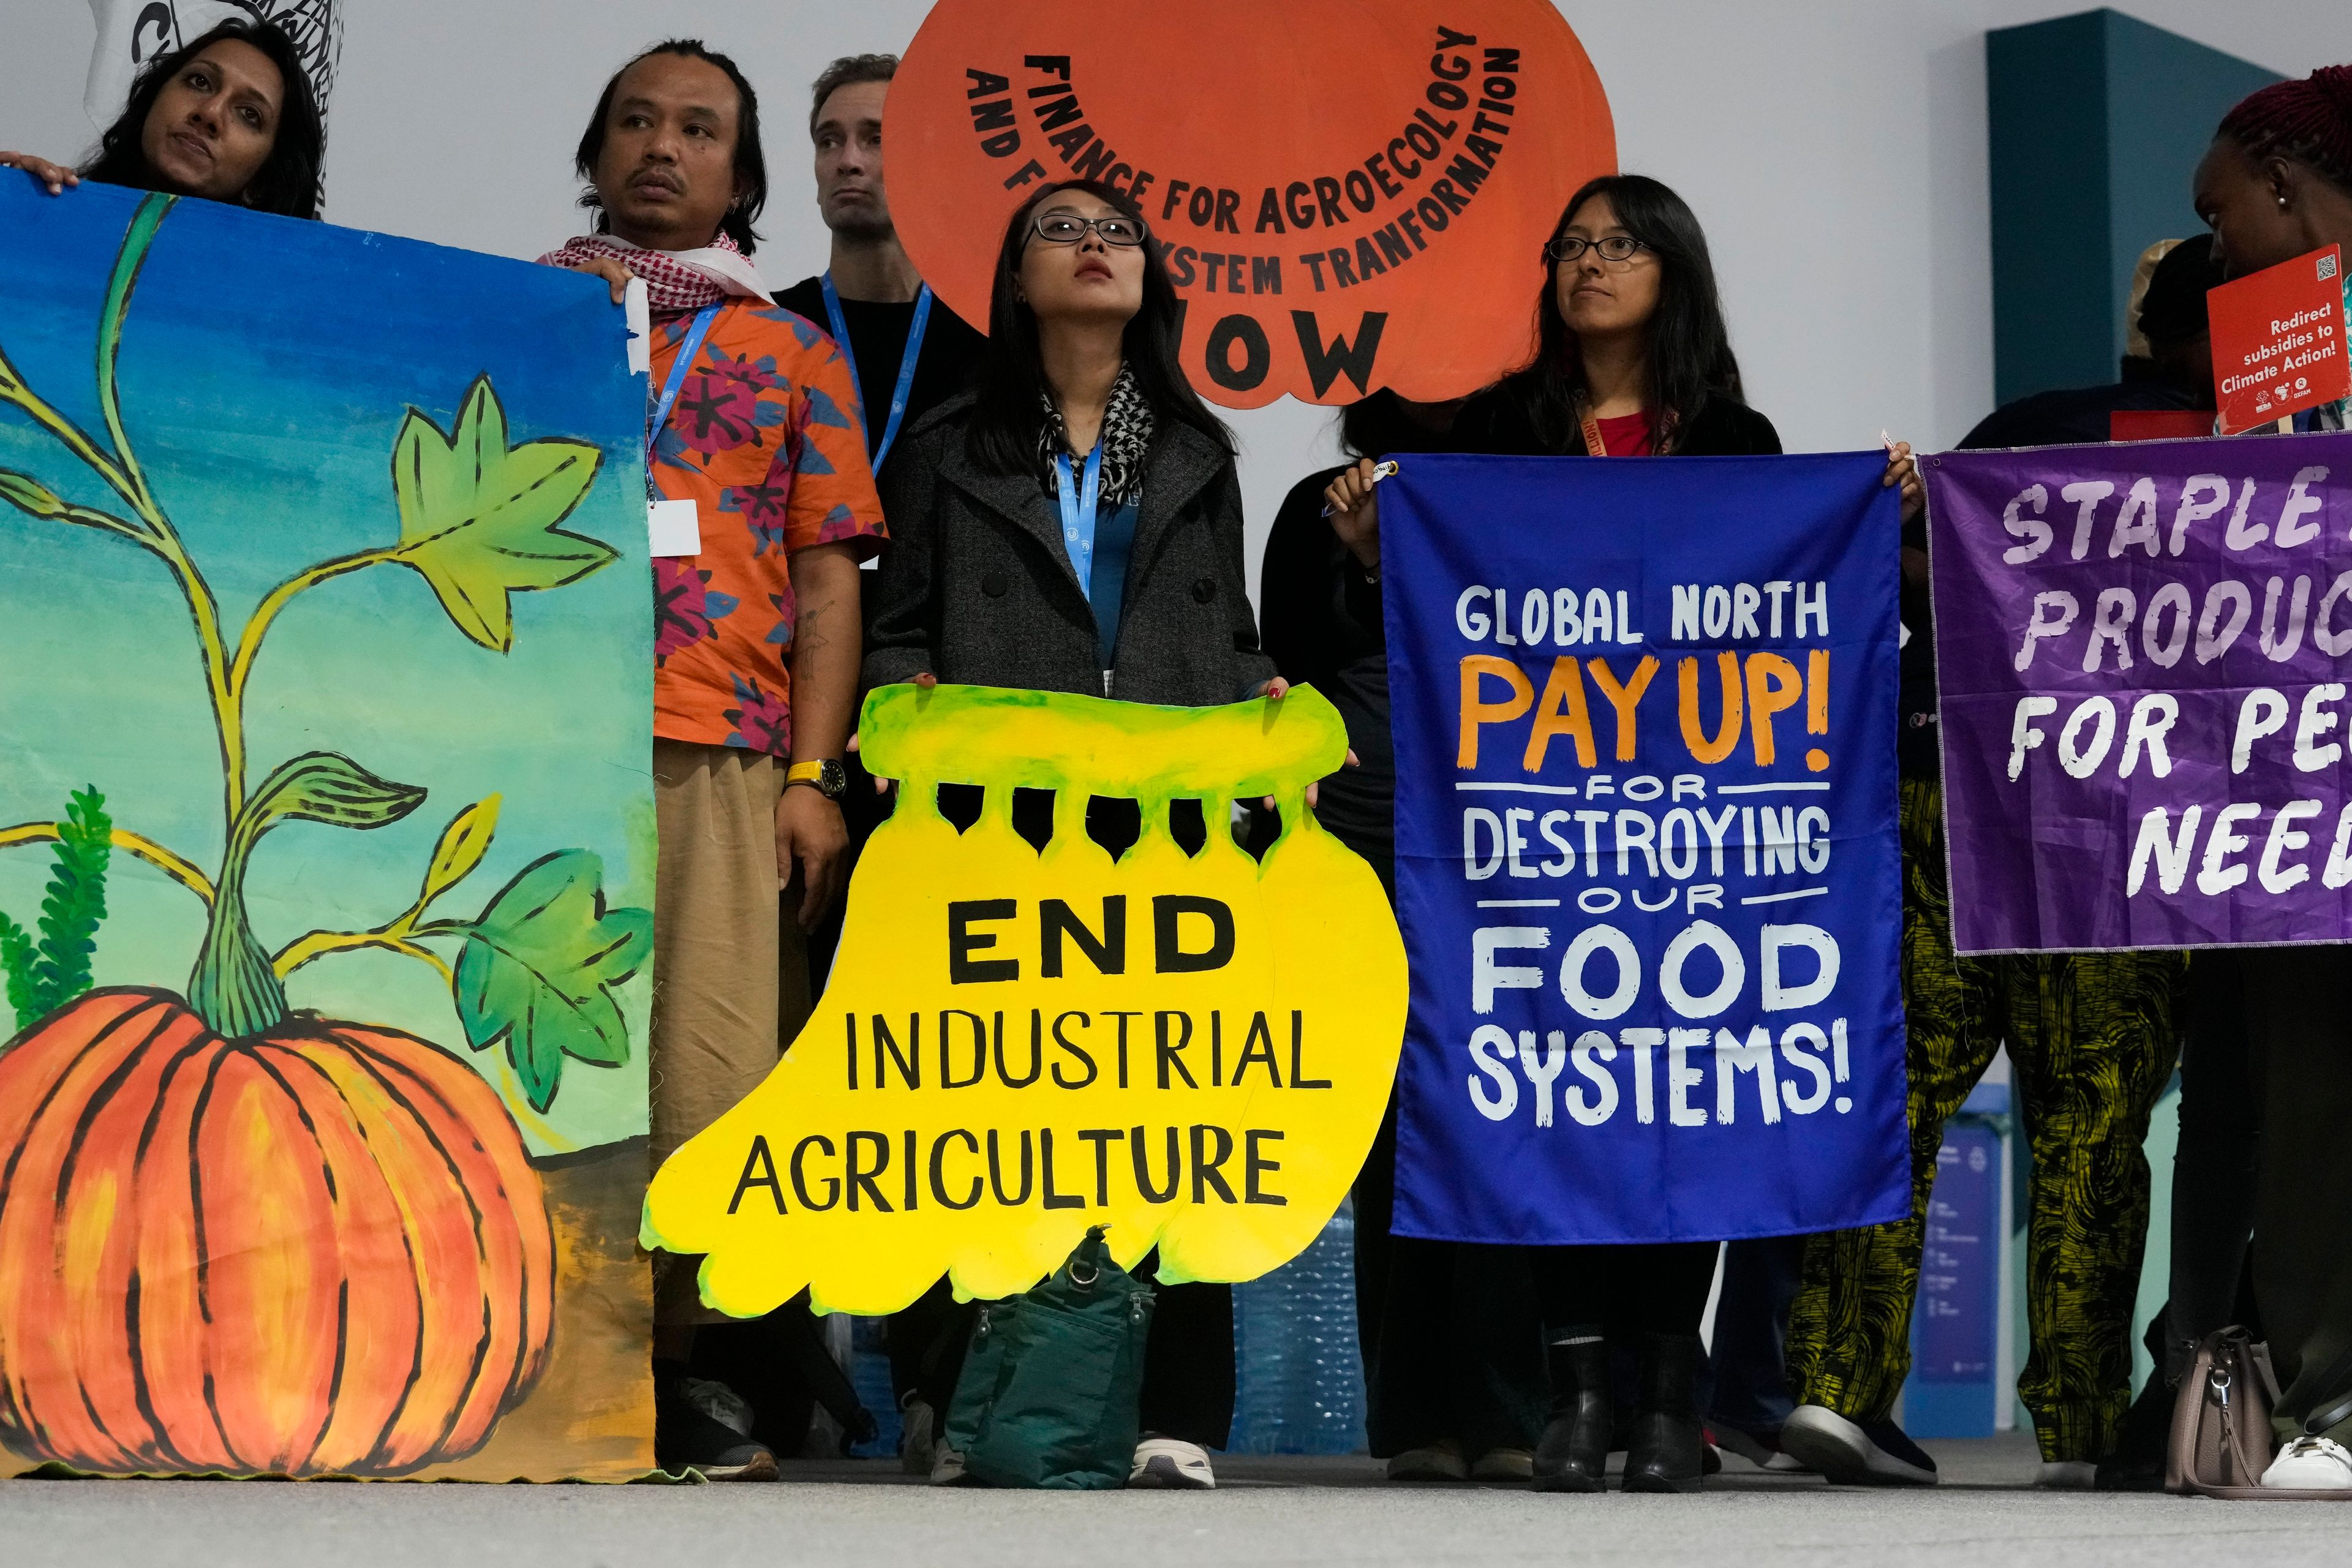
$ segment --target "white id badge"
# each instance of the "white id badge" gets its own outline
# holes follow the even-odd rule
[[[699,526],[697,502],[692,499],[651,500],[648,510],[649,553],[655,557],[692,557],[700,553]]]
[[[631,374],[649,374],[650,327],[648,293],[643,279],[632,277],[625,290],[624,310],[628,340],[626,347],[628,369]]]

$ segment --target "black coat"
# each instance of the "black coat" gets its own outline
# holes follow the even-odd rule
[[[1515,376],[1476,394],[1465,403],[1455,419],[1449,450],[1495,455],[1525,456],[1584,456],[1585,450],[1580,433],[1570,428],[1565,447],[1548,444],[1538,436],[1519,393],[1520,376]],[[1675,437],[1670,455],[1678,457],[1778,455],[1784,450],[1774,426],[1765,416],[1726,396],[1710,396]]]
[[[1360,765],[1342,768],[1320,782],[1318,822],[1374,866],[1385,883],[1392,882],[1394,763],[1390,721],[1390,696],[1381,586],[1339,541],[1322,511],[1324,489],[1342,468],[1321,469],[1295,486],[1280,507],[1265,548],[1259,584],[1262,644],[1284,677],[1294,684],[1312,684],[1339,709]]]
[[[1098,657],[1097,622],[1063,546],[1058,509],[1033,471],[1008,475],[982,471],[965,455],[969,393],[945,404],[901,436],[881,482],[882,507],[893,541],[873,576],[863,677],[868,689],[929,672],[941,681],[1094,695],[1156,704],[1209,706],[1235,701],[1276,672],[1260,650],[1244,576],[1241,498],[1233,457],[1200,431],[1170,423],[1156,434],[1144,474],[1108,689]]]

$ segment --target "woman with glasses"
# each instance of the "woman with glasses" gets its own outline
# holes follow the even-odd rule
[[[1615,175],[1594,180],[1575,195],[1546,251],[1547,284],[1538,312],[1538,352],[1532,363],[1471,403],[1459,427],[1465,448],[1501,453],[1608,456],[1777,454],[1783,448],[1770,420],[1746,405],[1704,234],[1694,213],[1671,188],[1643,175]]]
[[[1189,386],[1179,365],[1179,301],[1135,203],[1105,184],[1080,179],[1046,187],[1013,216],[999,251],[986,351],[971,392],[942,405],[908,429],[882,479],[882,501],[895,541],[875,576],[864,666],[866,685],[940,681],[1075,693],[1157,704],[1210,706],[1286,689],[1258,647],[1244,569],[1241,501],[1231,437]],[[1150,1332],[1131,1486],[1213,1487],[1207,1449],[1223,1447],[1231,1426],[1235,1380],[1230,1288],[1191,1283],[1160,1289]],[[1137,803],[1096,799],[1087,811],[1089,837],[1124,847],[1140,828]],[[1024,792],[1014,798],[1015,827],[1041,845],[1052,832],[1045,797]],[[1196,803],[1179,802],[1175,832],[1197,844],[1204,831]],[[955,1372],[945,1366],[926,1400],[944,1410]],[[942,791],[942,810],[976,816],[979,804]],[[950,1479],[957,1462],[943,1454],[933,1479]]]
[[[1451,450],[1504,455],[1607,457],[1769,455],[1782,450],[1772,423],[1746,405],[1704,234],[1691,208],[1668,186],[1642,175],[1616,174],[1591,181],[1572,196],[1546,250],[1546,277],[1537,307],[1537,353],[1528,365],[1468,400],[1455,421]],[[1543,1310],[1553,1404],[1532,1467],[1538,1489],[1599,1492],[1612,1447],[1626,1446],[1625,1490],[1696,1490],[1708,1458],[1696,1400],[1703,1356],[1699,1334],[1720,1243],[1529,1248]],[[1370,459],[1337,476],[1324,492],[1336,534],[1368,572],[1378,573],[1378,507]],[[1638,1373],[1633,1419],[1622,1445],[1614,1441],[1611,1346],[1631,1348]],[[1902,486],[1906,513],[1925,503],[1907,446],[1895,446],[1885,482]]]
[[[911,429],[882,498],[897,540],[878,574],[864,673],[869,686],[919,679],[1075,692],[1152,703],[1202,705],[1235,701],[1263,687],[1276,672],[1258,649],[1243,564],[1241,502],[1231,437],[1187,384],[1178,362],[1179,301],[1130,198],[1094,181],[1070,181],[1037,195],[1013,217],[999,253],[987,350],[970,394],[941,405]]]

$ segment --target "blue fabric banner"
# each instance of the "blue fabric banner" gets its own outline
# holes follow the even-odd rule
[[[1878,454],[1634,460],[1410,456],[1380,495],[1397,784],[1397,894],[1413,983],[1399,1093],[1397,1234],[1490,1243],[1642,1243],[1790,1234],[1895,1220],[1908,1214],[1895,755],[1898,505]]]

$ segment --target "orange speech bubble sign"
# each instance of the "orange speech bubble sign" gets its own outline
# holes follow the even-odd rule
[[[1107,7],[1093,0],[940,0],[912,42],[889,92],[892,205],[901,239],[932,289],[968,321],[986,323],[997,245],[1013,208],[1050,183],[1085,175],[1107,181],[1140,203],[1185,305],[1182,363],[1202,395],[1229,407],[1259,407],[1285,394],[1313,403],[1346,404],[1383,384],[1416,402],[1462,397],[1528,358],[1545,243],[1573,190],[1616,165],[1612,122],[1601,82],[1576,37],[1549,0],[1293,0],[1277,6],[1232,0]]]

